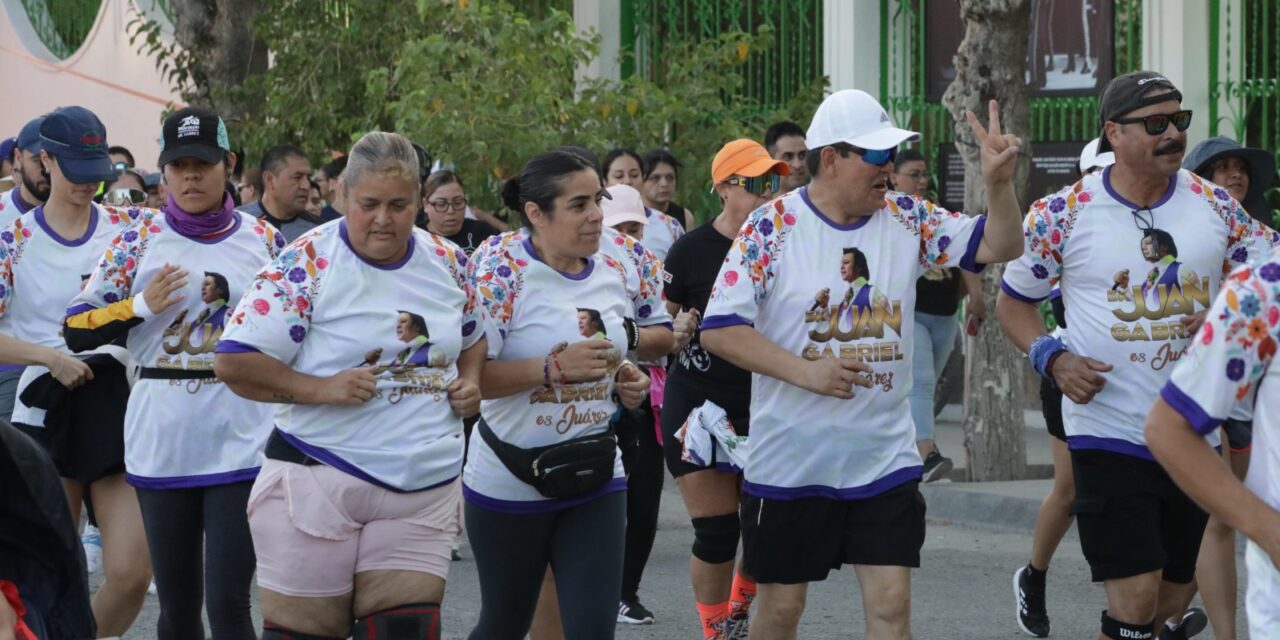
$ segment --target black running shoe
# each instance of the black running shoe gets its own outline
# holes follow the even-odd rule
[[[1184,640],[1194,637],[1203,631],[1208,625],[1207,615],[1201,608],[1191,608],[1184,613],[1180,622],[1176,627],[1170,627],[1166,624],[1162,626],[1159,636],[1159,640]]]
[[[620,623],[636,625],[651,624],[654,622],[654,615],[637,600],[624,600],[620,602],[618,611],[617,622]]]
[[[953,468],[953,463],[951,459],[941,455],[939,451],[935,450],[927,455],[924,461],[924,468],[922,482],[929,483],[944,478]]]
[[[1024,632],[1034,637],[1043,638],[1048,636],[1050,632],[1050,622],[1046,612],[1044,586],[1036,586],[1026,575],[1027,567],[1023,566],[1016,571],[1013,576],[1013,588],[1015,597],[1016,615],[1019,628]]]

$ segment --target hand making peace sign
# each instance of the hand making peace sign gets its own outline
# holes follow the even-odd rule
[[[988,184],[995,183],[1009,182],[1013,180],[1017,157],[1021,150],[1022,142],[1017,136],[1003,133],[999,112],[999,103],[995,100],[989,100],[989,129],[984,128],[972,112],[966,110],[966,117],[980,149],[981,169],[984,179]]]

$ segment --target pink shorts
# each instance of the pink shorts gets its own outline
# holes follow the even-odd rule
[[[267,459],[258,476],[248,502],[247,512],[257,559],[258,584],[263,588],[292,597],[335,597],[353,591],[355,573],[376,570],[400,570],[420,572],[447,578],[451,546],[459,532],[460,479],[441,487],[413,493],[395,493],[325,465],[307,466]]]

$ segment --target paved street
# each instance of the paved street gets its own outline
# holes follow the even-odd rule
[[[937,483],[926,488],[930,517],[922,567],[913,576],[913,636],[920,639],[979,640],[1025,637],[1014,624],[1011,573],[1027,559],[1037,505],[1050,488],[1049,479],[999,483]],[[700,637],[687,572],[692,532],[674,483],[668,477],[663,498],[660,530],[641,590],[641,601],[659,616],[655,625],[619,628],[619,640],[682,640]],[[1055,639],[1096,638],[1100,611],[1106,607],[1101,586],[1092,584],[1074,530],[1062,544],[1049,577],[1049,610]],[[809,603],[798,636],[804,640],[862,638],[863,623],[857,581],[849,568],[810,588]],[[470,549],[463,543],[463,561],[453,565],[445,602],[444,639],[465,639],[479,612],[479,590]],[[938,445],[960,465],[964,454],[962,429],[951,418],[957,413],[950,407],[937,427]],[[1048,437],[1037,414],[1028,412],[1027,447],[1030,465],[1049,465]],[[152,639],[159,606],[151,595],[139,621],[127,638]],[[1243,607],[1238,616],[1242,639],[1247,637]],[[1214,638],[1211,629],[1196,638]],[[1242,560],[1238,562],[1240,575],[1245,576]]]

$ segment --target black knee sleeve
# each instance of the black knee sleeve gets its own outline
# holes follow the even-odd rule
[[[736,558],[738,541],[740,536],[740,525],[738,513],[724,515],[691,519],[695,537],[692,549],[693,556],[710,564],[719,564],[732,561]]]
[[[1101,631],[1105,637],[1117,640],[1152,640],[1156,637],[1153,630],[1154,622],[1141,625],[1131,624],[1112,619],[1104,609],[1101,618]]]
[[[338,639],[325,636],[320,636],[298,632],[280,626],[268,621],[264,621],[263,627],[262,640],[336,640]]]
[[[441,621],[439,603],[414,603],[376,612],[363,617],[357,621],[353,629],[352,640],[440,640]]]

